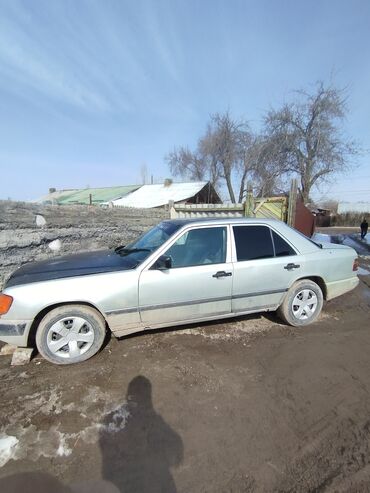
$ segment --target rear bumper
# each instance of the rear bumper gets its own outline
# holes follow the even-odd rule
[[[359,280],[357,276],[356,277],[352,277],[348,279],[326,283],[326,292],[327,290],[326,300],[330,300],[334,298],[352,290],[359,284]]]
[[[28,336],[32,321],[14,320],[5,320],[0,319],[0,341],[10,344],[22,347],[27,347]]]

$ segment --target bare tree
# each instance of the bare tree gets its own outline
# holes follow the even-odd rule
[[[265,127],[266,139],[271,139],[273,152],[272,161],[278,156],[279,161],[283,160],[285,164],[283,168],[285,172],[297,174],[300,179],[303,200],[308,202],[311,189],[314,184],[318,184],[335,173],[342,172],[348,168],[351,158],[359,152],[359,147],[355,142],[348,140],[343,136],[340,128],[347,112],[343,91],[333,87],[325,87],[323,82],[319,82],[313,94],[303,91],[298,92],[298,99],[277,110],[270,110],[265,117]]]
[[[281,151],[280,141],[273,136],[261,134],[257,137],[252,149],[255,161],[255,165],[253,171],[253,175],[254,191],[257,196],[262,197],[270,196],[283,193],[286,191],[289,180],[287,169],[285,153]]]
[[[236,195],[233,187],[238,184],[239,192],[239,201],[242,200],[247,175],[252,171],[252,161],[249,149],[253,143],[253,137],[246,122],[242,120],[236,120],[227,112],[222,114],[217,113],[210,118],[205,135],[199,139],[196,150],[192,151],[185,147],[176,148],[165,157],[172,173],[184,177],[197,180],[208,179],[216,189],[220,186],[221,179],[225,182],[231,201],[236,203]]]
[[[178,147],[169,153],[165,158],[172,174],[176,176],[180,176],[187,179],[200,181],[205,179],[208,173],[207,164],[206,160],[200,151],[193,152],[186,147]]]
[[[217,150],[214,145],[214,137],[213,130],[210,124],[208,124],[206,133],[203,137],[199,139],[198,144],[198,150],[201,156],[202,156],[203,162],[208,171],[208,176],[210,181],[215,188],[218,188],[220,181],[222,177],[222,172],[218,158]]]
[[[210,143],[213,154],[216,158],[220,166],[222,178],[225,180],[231,202],[236,203],[235,195],[233,187],[233,175],[236,170],[237,165],[240,158],[240,152],[241,132],[243,132],[245,126],[244,122],[239,122],[231,118],[229,112],[222,114],[218,113],[212,116],[210,125],[212,138]]]
[[[347,110],[342,91],[319,82],[312,93],[300,91],[296,100],[284,105],[279,109],[269,111],[265,117],[263,130],[260,135],[253,132],[246,121],[233,118],[229,112],[213,114],[210,118],[205,135],[200,138],[194,152],[185,147],[175,148],[166,158],[172,173],[189,179],[202,180],[208,179],[216,189],[224,182],[232,202],[242,201],[245,195],[247,180],[253,179],[255,192],[260,196],[267,196],[286,190],[288,181],[292,175],[298,175],[304,200],[308,201],[312,186],[328,179],[336,173],[342,172],[350,166],[351,160],[360,150],[356,143],[345,138],[341,131],[341,125],[346,115]]]

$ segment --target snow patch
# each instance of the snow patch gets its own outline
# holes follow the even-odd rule
[[[58,239],[51,241],[48,245],[48,246],[52,251],[57,252],[61,249],[62,245],[62,242]]]
[[[117,433],[125,427],[129,414],[126,401],[122,402],[122,398],[112,399],[112,395],[107,392],[102,391],[97,387],[90,387],[79,402],[62,403],[62,392],[55,387],[50,388],[52,389],[23,396],[19,400],[17,410],[10,419],[9,424],[0,430],[0,468],[6,464],[10,459],[17,460],[27,458],[36,461],[41,457],[51,458],[56,457],[66,457],[72,454],[74,446],[80,439],[86,443],[96,443],[102,431],[112,433]],[[65,415],[72,412],[77,414],[89,421],[84,427],[64,434],[62,427]],[[32,418],[41,415],[51,415],[59,421],[47,430],[40,429],[32,423]],[[30,423],[24,427],[19,423]]]
[[[14,436],[10,436],[0,432],[0,467],[3,467],[9,460],[14,458],[14,456],[19,440]]]
[[[42,227],[46,225],[46,221],[44,217],[40,214],[36,214],[35,218],[35,222],[38,227]]]
[[[110,433],[116,433],[125,427],[129,414],[128,410],[124,407],[123,406],[119,406],[113,413],[110,421],[107,425],[103,425],[103,428]]]
[[[56,454],[59,456],[68,456],[72,453],[72,449],[68,447],[68,446],[66,443],[66,438],[68,438],[64,435],[62,433],[60,436],[60,441]]]

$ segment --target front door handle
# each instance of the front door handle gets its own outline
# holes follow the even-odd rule
[[[217,278],[223,277],[227,277],[232,276],[232,273],[230,272],[222,271],[218,271],[218,272],[212,275],[212,277]]]
[[[289,270],[300,268],[300,265],[299,264],[289,263],[285,266],[284,265],[284,269]]]

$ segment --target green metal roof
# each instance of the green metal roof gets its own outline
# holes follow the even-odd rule
[[[76,204],[90,204],[90,193],[91,195],[93,204],[98,204],[123,197],[136,190],[142,186],[140,185],[130,185],[126,186],[121,186],[98,188],[89,188],[77,190],[58,190],[47,195],[38,200],[38,202],[46,203],[51,202],[61,205]]]

